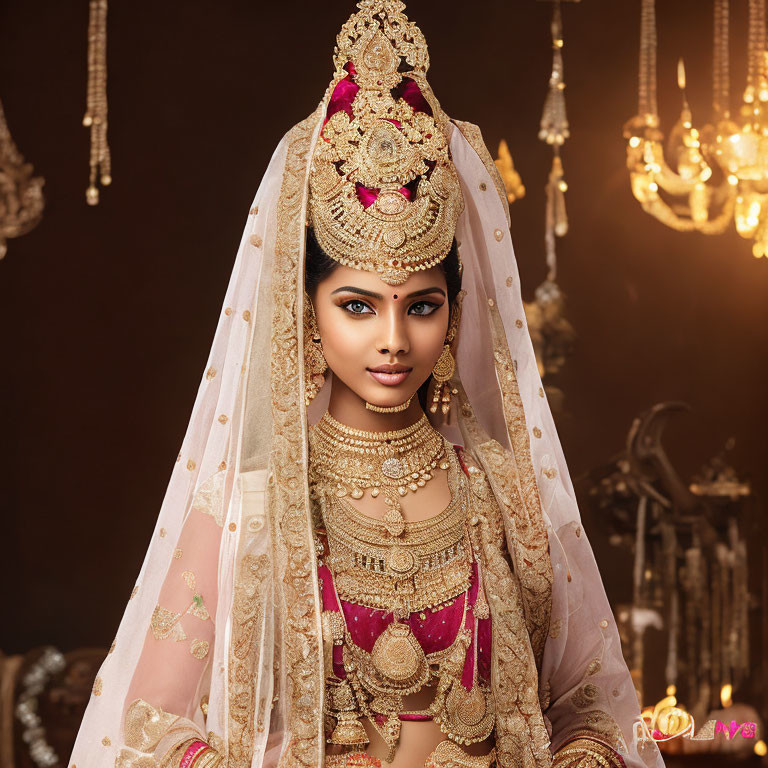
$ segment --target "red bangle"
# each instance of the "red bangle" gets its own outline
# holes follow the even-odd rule
[[[198,757],[206,750],[211,748],[206,742],[200,740],[196,740],[189,745],[182,757],[179,764],[179,768],[190,768]]]

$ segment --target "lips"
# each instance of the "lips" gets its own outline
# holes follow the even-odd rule
[[[413,368],[401,365],[381,365],[374,368],[367,368],[370,375],[378,382],[387,386],[395,386],[400,384],[406,380]]]

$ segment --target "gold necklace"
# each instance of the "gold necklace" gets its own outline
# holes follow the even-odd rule
[[[472,544],[468,534],[468,488],[455,453],[450,451],[448,481],[452,500],[442,512],[425,520],[404,523],[403,530],[396,538],[389,533],[386,521],[370,517],[356,509],[346,498],[329,493],[320,495],[320,509],[328,539],[329,555],[327,562],[334,575],[334,581],[340,598],[366,607],[394,612],[397,617],[406,618],[412,613],[444,606],[469,588],[471,582]]]
[[[375,499],[382,491],[388,508],[383,519],[389,535],[399,537],[406,528],[399,499],[410,491],[415,492],[433,478],[436,467],[447,471],[450,465],[446,457],[446,440],[429,422],[425,414],[414,424],[403,429],[384,432],[374,432],[355,429],[342,424],[326,412],[319,422],[310,429],[310,480],[319,487],[329,490],[338,498],[349,496],[359,500],[367,490]]]

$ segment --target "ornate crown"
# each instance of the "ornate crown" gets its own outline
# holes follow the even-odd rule
[[[464,208],[461,189],[448,147],[449,123],[426,80],[429,58],[423,33],[404,15],[405,4],[399,0],[361,0],[355,13],[340,30],[334,55],[335,75],[330,87],[327,111],[311,167],[310,180],[310,220],[321,248],[332,258],[345,266],[377,272],[383,281],[395,286],[408,280],[409,273],[437,265],[450,251],[458,218]]]

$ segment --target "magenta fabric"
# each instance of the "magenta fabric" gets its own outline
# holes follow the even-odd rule
[[[357,182],[356,187],[357,196],[364,208],[366,209],[376,201],[380,192],[380,188],[368,188]],[[413,191],[408,187],[401,187],[398,191],[409,201],[411,201],[413,197]]]
[[[325,123],[336,113],[340,111],[344,111],[353,119],[352,103],[359,90],[359,86],[353,82],[352,77],[346,77],[337,84],[330,99],[326,114]]]
[[[401,82],[392,92],[393,97],[396,101],[401,98],[413,108],[417,112],[423,112],[433,117],[433,110],[423,95],[415,81],[410,78],[404,77]]]

